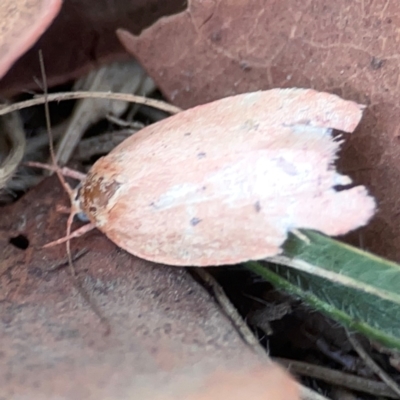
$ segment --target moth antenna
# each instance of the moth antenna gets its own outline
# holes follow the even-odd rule
[[[62,185],[70,197],[72,196],[72,190],[65,180],[62,174],[56,160],[54,148],[53,137],[51,126],[50,114],[48,100],[48,91],[47,78],[45,70],[43,55],[42,51],[39,49],[39,56],[41,75],[43,86],[44,105],[46,126],[49,138],[49,144],[50,156],[52,161],[53,167]]]
[[[79,228],[72,232],[69,236],[65,236],[49,243],[48,243],[42,247],[45,248],[52,247],[55,245],[61,244],[66,242],[71,239],[82,236],[84,234],[97,227],[93,224],[91,223],[87,223],[89,224],[84,225],[80,228]]]
[[[93,311],[100,320],[100,321],[105,327],[105,333],[107,336],[110,332],[110,325],[107,319],[103,315],[98,306],[96,305],[80,283],[74,267],[71,253],[70,242],[71,228],[74,216],[77,212],[76,207],[74,207],[74,203],[75,192],[65,180],[61,169],[58,165],[55,155],[49,108],[48,99],[48,88],[43,56],[42,51],[39,49],[39,58],[41,74],[43,85],[44,107],[45,112],[46,128],[48,133],[50,154],[53,166],[52,170],[55,171],[61,184],[70,197],[71,205],[71,211],[67,223],[67,232],[66,249],[71,277],[75,287],[84,300],[89,304]]]
[[[47,80],[44,63],[43,54],[41,50],[39,50],[39,58],[41,74],[41,77],[43,85],[43,93],[45,101],[44,104],[46,127],[49,138],[49,142],[50,156],[52,161],[53,167],[62,185],[68,194],[72,202],[73,192],[71,188],[67,183],[62,175],[59,167],[56,160],[53,141],[53,137],[51,128],[51,124],[48,100],[48,91]],[[69,262],[71,260],[70,266],[71,272],[75,276],[74,268],[72,262],[72,257],[70,251],[69,241],[68,239],[66,247]],[[74,216],[74,211],[71,207],[71,213],[68,219],[67,232],[70,231],[70,227]]]

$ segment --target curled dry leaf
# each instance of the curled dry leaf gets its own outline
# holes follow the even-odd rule
[[[72,81],[105,64],[130,58],[119,42],[114,31],[121,26],[132,32],[139,32],[161,18],[178,13],[186,8],[186,3],[179,0],[144,0],[126,1],[92,0],[81,1],[77,0],[62,1],[62,9],[55,20],[32,48],[17,61],[4,79],[0,81],[0,91],[1,95],[9,98],[23,91],[37,90],[37,82],[32,78],[41,74],[38,61],[38,49],[42,50],[45,61],[47,80],[50,87]],[[52,0],[30,0],[31,4],[47,4],[47,10],[51,9]],[[0,3],[17,3],[22,0],[2,0]]]
[[[62,2],[61,0],[2,0],[0,4],[0,19],[1,23],[0,36],[0,78],[2,78],[11,66],[23,53],[30,48],[48,27],[60,10]]]
[[[95,163],[80,188],[78,202],[93,223],[116,244],[131,253],[148,260],[174,265],[194,265],[201,266],[230,264],[273,256],[279,253],[289,231],[298,228],[315,229],[329,235],[340,235],[367,223],[374,213],[375,202],[362,185],[337,192],[335,187],[352,183],[349,177],[338,174],[332,165],[341,142],[332,138],[331,128],[349,132],[354,130],[362,116],[362,106],[334,95],[303,89],[274,90],[250,93],[227,98],[194,108],[147,127],[123,142],[108,155]]]

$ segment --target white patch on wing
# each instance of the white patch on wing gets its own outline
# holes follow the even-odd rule
[[[158,209],[163,210],[170,208],[175,207],[182,205],[186,205],[188,200],[193,196],[195,197],[191,200],[198,203],[199,193],[199,185],[194,184],[190,183],[185,183],[173,186],[166,192],[157,200],[152,203],[152,206]]]

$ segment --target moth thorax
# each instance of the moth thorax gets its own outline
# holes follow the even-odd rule
[[[101,221],[101,216],[108,208],[110,202],[118,190],[121,184],[113,179],[108,180],[94,173],[89,173],[87,177],[82,184],[80,191],[80,204],[81,208],[89,217],[94,222],[101,225],[106,221]]]

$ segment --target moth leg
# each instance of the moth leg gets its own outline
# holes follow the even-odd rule
[[[61,170],[62,175],[70,177],[77,180],[82,181],[86,178],[86,174],[83,173],[69,168],[67,167],[62,167]]]
[[[71,207],[67,207],[62,205],[57,205],[56,207],[56,211],[63,214],[68,214],[68,216],[71,212]]]
[[[69,168],[67,167],[59,167],[43,163],[37,162],[26,162],[25,165],[36,168],[46,169],[47,170],[55,172],[60,171],[62,175],[68,177],[81,181],[86,178],[86,174],[80,172]]]
[[[54,241],[50,242],[43,246],[43,248],[53,247],[53,246],[64,243],[68,241],[73,238],[79,237],[83,235],[96,227],[94,223],[89,223],[79,228],[73,232],[71,234]]]
[[[86,215],[83,211],[80,211],[78,210],[74,212],[73,210],[74,208],[73,207],[69,207],[62,205],[57,205],[56,208],[57,213],[66,214],[70,215],[72,213],[82,222],[90,222],[89,218]]]

